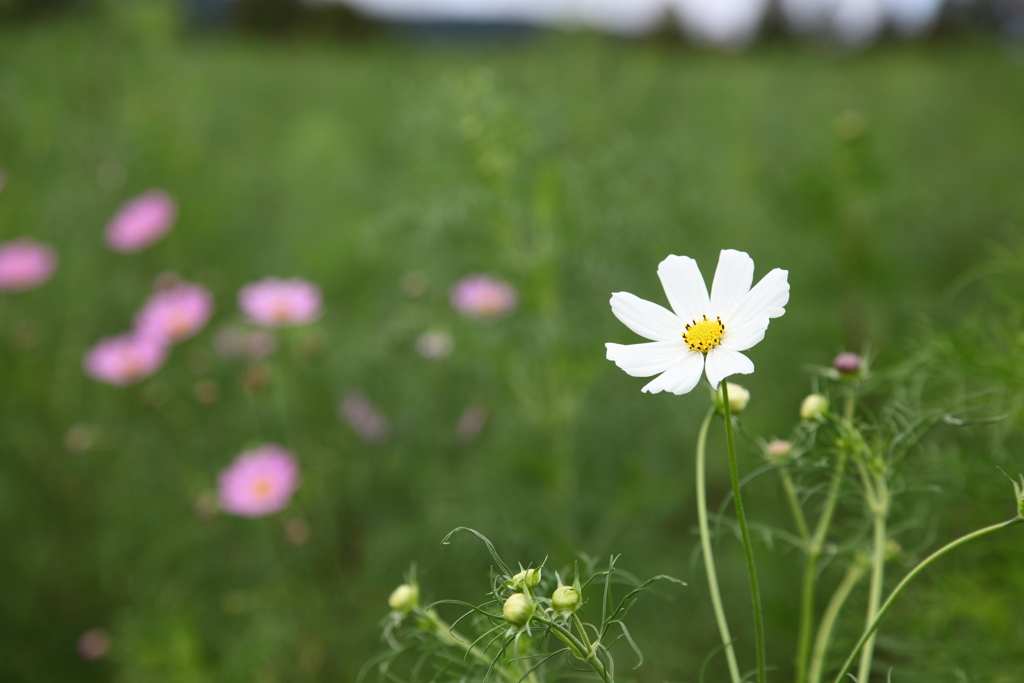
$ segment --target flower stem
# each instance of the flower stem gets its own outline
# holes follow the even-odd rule
[[[848,455],[844,448],[837,458],[824,508],[807,547],[807,557],[805,566],[801,604],[801,615],[799,628],[796,679],[797,683],[805,683],[807,679],[807,670],[813,624],[815,589],[815,582],[817,574],[817,566],[835,509]]]
[[[763,618],[760,594],[752,545],[742,503],[734,436],[728,393],[728,383],[724,380],[720,383],[722,394],[722,401],[726,426],[726,434],[734,501],[743,542],[750,583],[752,597],[757,657],[758,683],[766,683],[766,665]]]
[[[1013,519],[986,527],[967,534],[951,542],[933,553],[911,570],[895,588],[881,607],[874,621],[867,627],[834,680],[834,683],[841,683],[852,665],[854,660],[869,638],[873,636],[877,630],[881,620],[885,616],[895,600],[912,580],[933,562],[952,550],[974,539],[994,531],[1014,525],[1024,520],[1019,515]]]
[[[863,577],[867,569],[864,563],[854,562],[848,569],[843,579],[833,595],[823,615],[814,644],[814,648],[811,658],[808,679],[809,683],[820,683],[824,662],[831,640],[833,628],[840,612],[847,598],[855,586]]]
[[[724,611],[717,579],[717,575],[710,537],[707,511],[705,474],[706,444],[708,430],[716,410],[712,406],[701,425],[698,435],[696,451],[696,482],[697,502],[700,536],[709,590],[716,620],[726,656],[732,683],[741,683],[741,678],[731,636]]]
[[[875,494],[870,502],[874,514],[872,568],[868,607],[865,629],[878,618],[883,588],[887,545],[888,490],[883,477],[876,476]],[[875,638],[873,633],[867,640],[862,650],[858,671],[858,680],[864,683],[868,683],[871,671]]]
[[[578,659],[585,661],[592,667],[605,683],[614,683],[605,665],[597,655],[596,648],[591,647],[579,618],[573,615],[577,627],[581,634],[583,641],[579,640],[567,629],[553,622],[543,619],[536,619],[541,623],[550,626],[552,633],[563,642]]]
[[[466,651],[467,655],[471,655],[485,666],[490,667],[492,659],[480,649],[472,646],[471,641],[455,631],[432,610],[428,611],[417,610],[417,614],[428,633],[432,633],[440,642],[446,645],[460,648]],[[516,683],[521,676],[504,667],[497,667],[498,673],[510,683]],[[532,673],[527,680],[533,682],[537,680]]]

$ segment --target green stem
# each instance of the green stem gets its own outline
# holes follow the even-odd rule
[[[736,658],[733,642],[726,619],[719,588],[709,529],[707,509],[705,475],[706,443],[708,430],[716,409],[712,407],[703,421],[698,434],[696,453],[696,483],[697,503],[700,537],[709,590],[716,620],[726,656],[732,683],[741,683],[741,677]]]
[[[836,462],[823,511],[807,549],[807,558],[805,566],[801,604],[801,615],[798,640],[797,667],[797,683],[805,683],[807,679],[807,669],[810,652],[811,636],[814,625],[813,621],[815,590],[815,583],[817,572],[817,566],[835,509],[848,455],[846,450],[841,450]]]
[[[766,665],[763,618],[760,594],[752,545],[742,503],[734,436],[728,393],[727,383],[724,379],[721,383],[722,400],[726,426],[726,434],[734,501],[743,542],[750,583],[752,597],[757,657],[758,683],[766,683]]]
[[[788,466],[781,466],[779,470],[783,486],[798,533],[805,544],[809,544],[811,537],[808,525],[790,472]]]
[[[933,553],[915,567],[896,587],[879,610],[875,619],[866,629],[845,662],[833,683],[842,683],[854,660],[869,638],[873,636],[877,630],[881,621],[891,607],[895,600],[912,580],[933,562],[952,550],[974,539],[994,531],[1014,525],[1024,520],[1019,516],[1011,520],[992,525],[972,532],[953,541]]]
[[[485,666],[490,667],[492,659],[480,649],[472,646],[472,643],[459,633],[452,630],[450,626],[439,617],[436,612],[432,610],[428,612],[420,611],[416,612],[421,620],[429,624],[435,637],[444,644],[465,650],[468,655],[472,655]],[[497,669],[502,676],[510,683],[517,683],[520,676],[506,668],[502,667]],[[528,680],[536,681],[532,673]]]
[[[591,648],[582,625],[574,615],[577,626],[586,644],[575,637],[570,631],[559,625],[545,619],[539,618],[535,620],[550,626],[551,632],[563,642],[578,659],[585,661],[592,666],[605,683],[614,683],[606,667],[597,655],[595,648]]]
[[[888,496],[886,484],[882,477],[876,477],[876,493],[878,497],[871,502],[874,515],[872,569],[867,613],[865,629],[875,621],[879,613],[884,581],[884,571],[887,547],[887,532]],[[858,682],[868,683],[870,675],[876,636],[871,635],[863,648],[858,669]]]
[[[867,570],[866,566],[860,562],[855,562],[848,569],[843,579],[833,595],[823,615],[814,644],[814,649],[811,658],[808,679],[809,683],[820,683],[824,662],[830,643],[835,623],[846,600],[856,585],[863,577]]]

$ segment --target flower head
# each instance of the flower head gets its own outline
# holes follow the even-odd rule
[[[765,446],[765,456],[770,460],[782,460],[790,457],[793,452],[793,444],[786,440],[774,439]]]
[[[21,291],[33,289],[48,281],[57,267],[58,259],[56,251],[51,247],[26,238],[21,238],[0,244],[0,291]]]
[[[239,291],[238,302],[241,311],[258,325],[273,328],[301,325],[315,321],[321,314],[321,292],[319,287],[305,280],[298,278],[283,279],[275,277],[269,277],[260,281],[246,285]]]
[[[750,392],[743,386],[730,382],[726,382],[724,386],[727,386],[729,397],[729,408],[731,414],[737,415],[743,412],[748,404],[750,399]],[[724,400],[722,388],[721,384],[718,390],[715,394],[714,401],[716,408],[721,411],[724,411]]]
[[[205,326],[212,314],[214,306],[212,293],[204,287],[190,283],[179,283],[170,288],[158,291],[151,296],[135,317],[135,328],[140,335],[160,341],[166,344],[175,343],[191,337]]]
[[[823,394],[814,393],[805,397],[801,404],[800,411],[800,415],[801,419],[809,421],[822,420],[829,407],[829,401]]]
[[[118,386],[125,386],[133,384],[152,375],[163,365],[167,355],[166,345],[159,341],[136,334],[128,334],[119,336],[104,338],[89,350],[84,357],[83,366],[87,375],[99,381]]]
[[[218,488],[221,507],[228,513],[245,517],[259,517],[277,512],[287,506],[298,485],[299,469],[297,460],[291,452],[275,444],[268,444],[256,449],[243,452],[225,469],[218,476]]]
[[[582,604],[582,596],[576,587],[563,585],[556,588],[552,595],[552,607],[561,614],[566,615],[571,614],[577,610]]]
[[[836,356],[833,362],[833,367],[842,377],[849,377],[859,375],[864,367],[864,361],[860,355],[852,352],[845,352]]]
[[[522,626],[526,624],[534,614],[534,604],[532,600],[522,593],[514,593],[505,602],[503,606],[503,616],[507,622],[515,626]]]
[[[88,661],[98,659],[104,656],[109,651],[111,644],[111,640],[109,635],[103,628],[93,628],[82,633],[77,642],[77,650],[81,658]]]
[[[163,190],[151,190],[122,204],[118,211],[106,227],[105,235],[108,246],[114,251],[126,253],[138,252],[159,241],[170,229],[176,219],[177,207],[172,197]]]
[[[418,585],[414,584],[402,584],[395,589],[389,597],[388,603],[392,610],[401,614],[407,614],[415,609],[418,603],[419,597]]]
[[[515,289],[509,284],[481,274],[473,274],[460,279],[450,290],[450,303],[457,312],[468,317],[491,319],[507,315],[514,310],[518,302],[518,295]]]
[[[648,343],[626,345],[606,343],[607,357],[632,376],[641,377],[659,375],[641,390],[652,393],[666,391],[682,395],[693,389],[705,372],[713,388],[717,389],[723,379],[734,374],[750,374],[755,366],[742,352],[752,347],[762,339],[771,319],[783,315],[789,298],[788,271],[773,269],[752,288],[754,263],[746,253],[733,250],[722,250],[709,297],[707,288],[695,261],[688,257],[671,255],[659,264],[658,273],[673,311],[625,292],[613,293],[611,300],[612,312],[634,332],[652,341]]]

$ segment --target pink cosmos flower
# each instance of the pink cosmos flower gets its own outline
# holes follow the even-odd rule
[[[484,319],[501,317],[512,312],[518,304],[518,296],[516,290],[509,284],[484,275],[472,274],[461,279],[450,289],[450,303],[456,311],[465,316]]]
[[[119,336],[104,338],[89,350],[84,357],[83,364],[86,374],[99,381],[118,386],[128,386],[148,377],[156,372],[164,363],[167,353],[166,345],[162,342],[135,334],[127,334]]]
[[[139,252],[157,242],[168,232],[176,218],[177,208],[173,198],[162,190],[151,190],[124,203],[107,226],[105,234],[107,243],[112,250],[125,253]]]
[[[298,278],[285,279],[269,277],[260,281],[246,285],[239,292],[238,303],[241,310],[254,322],[265,327],[282,327],[306,324],[318,319],[321,313],[321,292],[319,287],[305,280]]]
[[[32,289],[39,286],[51,278],[57,266],[58,256],[53,248],[26,238],[21,238],[0,244],[0,290],[9,291],[22,291]]]
[[[213,297],[209,290],[200,285],[183,282],[166,289],[159,290],[150,297],[135,318],[135,328],[138,335],[166,344],[170,344],[182,341],[193,336],[205,326],[212,314],[214,306]]]
[[[241,453],[232,463],[219,474],[218,481],[219,498],[222,509],[231,514],[246,517],[258,517],[275,513],[286,507],[298,485],[299,465],[293,453],[276,444],[268,444],[259,448]]]

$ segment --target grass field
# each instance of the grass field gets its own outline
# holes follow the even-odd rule
[[[952,288],[957,279],[1017,243],[1024,220],[1024,68],[1019,56],[987,40],[968,37],[880,47],[856,56],[774,42],[736,56],[583,35],[548,35],[510,44],[274,41],[173,32],[158,14],[77,17],[0,29],[0,165],[8,175],[0,200],[0,240],[26,235],[56,245],[62,259],[55,279],[34,292],[0,295],[0,527],[4,588],[0,595],[0,681],[347,681],[382,646],[378,633],[388,594],[415,561],[426,596],[483,600],[489,557],[467,537],[442,548],[440,538],[457,525],[480,529],[513,561],[570,564],[576,553],[624,555],[620,564],[641,576],[671,573],[691,583],[640,603],[633,635],[647,656],[642,668],[622,675],[645,681],[691,681],[717,641],[696,548],[692,453],[706,394],[650,396],[604,357],[604,342],[638,342],[609,312],[613,290],[664,302],[655,267],[669,253],[694,256],[709,279],[720,248],[747,250],[761,275],[776,266],[790,270],[789,310],[751,354],[758,372],[739,380],[754,396],[743,418],[747,433],[785,436],[810,385],[806,364],[828,365],[837,351],[870,349],[878,368],[890,367],[971,319],[1020,325],[979,286]],[[878,680],[895,665],[894,681],[1015,681],[1024,649],[1020,536],[1010,530],[951,559],[914,589],[879,640]],[[906,491],[905,507],[920,524],[906,530],[904,546],[920,553],[958,534],[1007,517],[1009,485],[994,467],[1022,470],[1018,414],[999,429],[941,430],[907,474],[927,483]],[[158,274],[169,269],[213,289],[218,307],[209,330],[177,348],[155,378],[122,390],[84,376],[81,356],[98,338],[125,330]],[[213,329],[241,317],[234,302],[239,286],[268,275],[303,276],[324,288],[325,314],[319,323],[279,334],[277,353],[254,367],[213,353]],[[217,473],[241,450],[260,441],[285,443],[301,460],[302,484],[288,510],[264,519],[196,515],[196,499],[215,490]],[[180,219],[166,240],[136,257],[112,253],[102,243],[103,226],[121,202],[151,187],[165,188],[180,202]],[[799,558],[785,548],[761,546],[773,681],[790,676]],[[490,273],[520,290],[520,308],[492,325],[460,317],[447,304],[450,285],[472,272]],[[343,395],[362,391],[392,422],[386,443],[365,443],[336,414]],[[748,599],[739,544],[723,539],[717,561],[737,631],[747,635]],[[1022,389],[1010,363],[985,375],[981,346],[969,342],[948,373]],[[776,524],[786,514],[776,484],[752,487],[748,507],[753,518]],[[96,626],[112,634],[110,656],[87,663],[74,650],[81,632]],[[420,357],[414,342],[425,329],[450,333],[455,351],[440,361]],[[455,425],[468,405],[483,405],[490,416],[477,441],[459,440]],[[722,503],[728,491],[726,460],[711,457],[711,505]],[[760,457],[748,441],[740,461],[749,472]],[[841,642],[853,642],[861,623],[841,624]],[[715,662],[706,680],[724,680]]]

